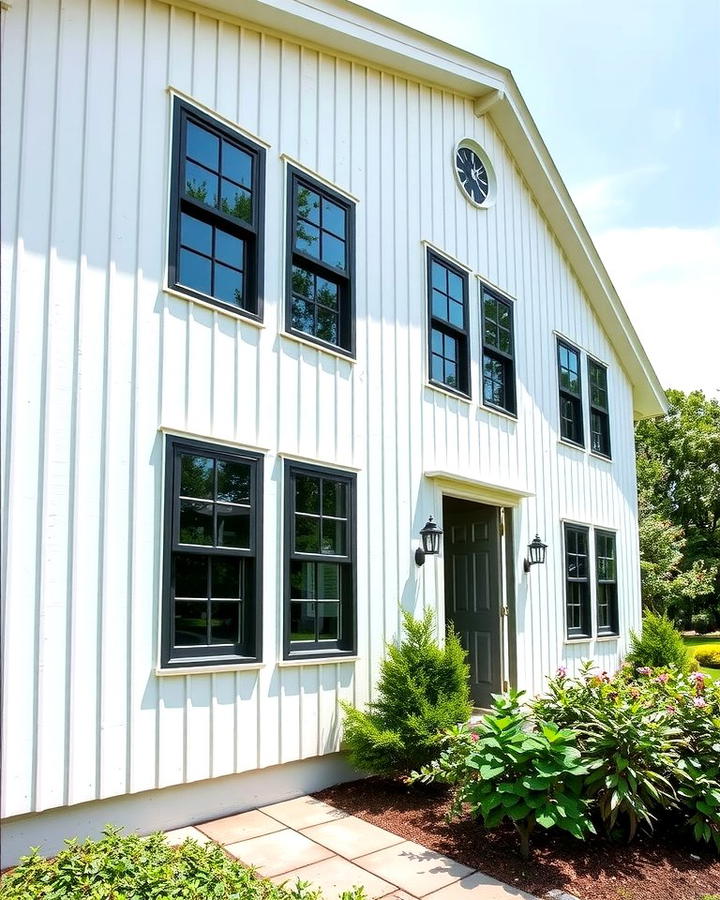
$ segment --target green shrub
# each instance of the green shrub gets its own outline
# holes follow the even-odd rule
[[[631,645],[627,660],[633,667],[674,667],[683,672],[689,671],[692,665],[692,655],[684,643],[680,634],[667,617],[648,612],[644,613],[641,636],[631,633]]]
[[[529,729],[528,714],[519,707],[520,692],[511,692],[509,701],[495,696],[490,713],[473,730],[464,725],[447,733],[447,747],[437,761],[410,776],[410,781],[439,781],[454,785],[453,812],[457,816],[466,804],[488,829],[510,819],[520,836],[522,857],[529,856],[529,839],[536,825],[546,828],[557,826],[581,839],[594,830],[588,811],[588,804],[582,797],[583,778],[589,771],[581,763],[579,750],[575,746],[575,733],[541,721]]]
[[[403,612],[404,639],[397,645],[388,645],[386,658],[382,661],[377,688],[377,698],[364,712],[344,702],[344,742],[353,764],[362,770],[375,774],[393,774],[406,772],[420,767],[431,761],[439,751],[444,731],[452,725],[466,721],[471,713],[468,684],[469,670],[458,637],[449,630],[443,647],[439,646],[434,636],[434,615],[429,609],[419,621],[409,613]]]
[[[691,618],[691,625],[693,630],[698,634],[704,635],[710,633],[713,629],[714,623],[713,618],[709,612],[703,611],[694,614]]]
[[[317,900],[319,893],[300,881],[290,890],[258,877],[249,869],[228,857],[218,845],[210,843],[203,846],[189,839],[177,847],[169,846],[161,833],[143,837],[134,834],[122,835],[119,830],[108,825],[101,840],[66,841],[66,847],[53,858],[45,859],[35,851],[0,879],[0,899],[5,900],[121,900]],[[364,896],[362,889],[344,894],[345,900],[361,900]]]
[[[720,668],[720,649],[715,650],[695,650],[695,656],[697,660],[701,665],[712,668]]]

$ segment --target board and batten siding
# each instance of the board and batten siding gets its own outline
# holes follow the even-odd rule
[[[437,469],[532,492],[513,515],[519,685],[537,691],[557,664],[591,655],[611,669],[639,610],[631,385],[522,176],[489,120],[474,117],[472,100],[229,21],[154,0],[18,0],[2,13],[2,247],[4,712],[2,793],[5,817],[219,776],[323,754],[338,747],[338,699],[367,700],[387,641],[398,632],[400,608],[442,607],[442,558],[416,569],[412,555],[425,518],[442,512],[440,490],[422,474]],[[163,504],[163,429],[264,450],[263,667],[213,673],[157,675]],[[264,325],[260,325],[165,291],[171,87],[267,143]],[[358,469],[358,661],[278,667],[281,657],[282,453]],[[349,361],[283,336],[286,161],[283,154],[353,195],[357,202],[357,361]],[[516,298],[518,422],[479,407],[479,283],[471,276],[472,404],[426,387],[425,240]],[[618,529],[621,640],[564,645],[562,519]],[[554,330],[607,363],[614,461],[609,463],[559,443]],[[499,185],[496,206],[477,212],[459,194],[450,166],[454,144],[463,136],[477,139],[493,161]],[[523,576],[520,562],[536,529],[549,544],[548,563]]]

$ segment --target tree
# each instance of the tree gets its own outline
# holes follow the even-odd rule
[[[693,611],[709,610],[720,619],[720,403],[706,397],[702,391],[687,393],[668,389],[669,411],[665,417],[641,422],[635,427],[640,524],[641,566],[644,604],[657,612],[666,613],[676,619],[688,620]]]

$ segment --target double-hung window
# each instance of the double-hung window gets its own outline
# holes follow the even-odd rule
[[[428,249],[427,265],[429,319],[429,365],[430,381],[459,394],[470,397],[470,376],[468,326],[468,277],[467,273],[432,251]]]
[[[355,475],[335,470],[287,462],[285,469],[286,501],[285,573],[285,657],[289,658],[348,655],[355,651]]]
[[[562,439],[580,446],[584,446],[582,388],[579,350],[559,339],[557,344],[559,389],[560,431]]]
[[[589,529],[584,526],[565,524],[564,530],[565,546],[566,608],[567,638],[583,638],[591,636],[590,573],[589,538]]]
[[[175,99],[173,145],[168,277],[169,287],[224,308],[242,312],[256,318],[261,318],[262,272],[262,242],[265,150],[182,100]]]
[[[482,378],[483,382],[483,401],[486,405],[497,408],[514,415],[516,411],[513,317],[512,306],[510,302],[483,285],[482,291],[483,341]]]
[[[350,355],[354,354],[354,232],[355,208],[352,202],[290,166],[288,189],[288,223],[289,227],[288,278],[286,320],[288,331]]]
[[[609,635],[618,634],[618,598],[616,546],[616,537],[614,533],[595,529],[597,624],[598,635]]]
[[[590,399],[590,442],[592,452],[608,457],[611,455],[607,379],[607,371],[606,367],[592,359],[588,359],[588,375]]]
[[[162,616],[162,665],[170,667],[258,661],[260,654],[260,535],[262,482],[262,458],[256,454],[177,438],[168,438],[166,461],[166,507],[164,545],[164,598]]]

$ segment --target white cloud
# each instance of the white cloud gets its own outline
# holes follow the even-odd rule
[[[632,197],[634,188],[664,172],[664,166],[649,165],[609,175],[577,185],[569,190],[584,221],[590,226],[601,227],[633,207]]]
[[[664,387],[674,387],[686,390],[701,388],[710,396],[720,398],[720,227],[705,228],[617,228],[598,232],[593,238],[601,256]]]

